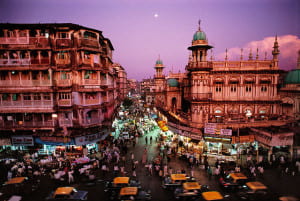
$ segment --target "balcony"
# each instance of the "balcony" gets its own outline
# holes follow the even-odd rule
[[[60,99],[62,100],[58,100],[58,106],[72,106],[72,99]]]
[[[29,37],[0,37],[0,44],[29,44]]]
[[[31,65],[31,60],[29,59],[0,59],[0,66],[14,66],[27,65]]]
[[[56,59],[56,64],[59,65],[65,65],[70,64],[71,60],[70,62],[70,59]]]
[[[82,125],[87,126],[91,125],[98,124],[100,125],[101,123],[100,119],[95,118],[93,119],[84,119],[83,123],[82,124]]]
[[[72,127],[73,125],[73,123],[71,119],[59,119],[59,126],[62,127]]]
[[[66,87],[67,86],[71,86],[72,84],[72,80],[70,79],[59,79],[61,80],[56,80],[56,86]]]
[[[49,121],[15,121],[0,121],[0,127],[6,129],[31,128],[53,128],[55,126],[55,122],[51,120]]]
[[[70,48],[72,46],[72,42],[71,39],[68,39],[65,38],[61,39],[56,39],[56,48],[62,49],[65,48]]]
[[[186,67],[187,70],[211,70],[213,67],[211,62],[189,62],[187,66]]]
[[[185,94],[184,98],[191,101],[200,101],[211,100],[212,98],[212,93],[193,93],[189,94]]]
[[[20,87],[24,86],[28,87],[27,86],[37,87],[42,86],[51,86],[51,81],[49,80],[0,80],[0,87],[3,86],[8,87],[12,87],[16,86]]]
[[[85,101],[85,105],[89,105],[100,104],[98,99],[86,99]]]
[[[94,39],[80,39],[79,46],[84,47],[86,47],[98,49],[100,46],[98,41]]]
[[[101,81],[100,83],[100,80],[96,79],[84,79],[83,81],[83,85],[100,85]]]
[[[49,100],[49,101],[44,100],[44,101],[25,100],[23,101],[1,101],[0,104],[1,110],[3,110],[7,108],[11,109],[12,108],[23,108],[27,107],[34,108],[52,108],[53,106],[53,101]]]

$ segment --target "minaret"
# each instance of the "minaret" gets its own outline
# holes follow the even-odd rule
[[[280,53],[279,47],[277,39],[277,35],[276,35],[274,44],[272,53],[273,57],[274,65],[276,67],[278,67],[278,56]]]
[[[298,68],[300,71],[300,51],[299,49],[298,54],[297,66],[297,70]]]
[[[160,59],[160,55],[158,59],[158,61],[157,59],[154,69],[155,67],[156,73],[155,78],[161,79],[162,77],[164,80],[163,70],[164,68],[162,60]]]
[[[252,49],[251,47],[249,54],[249,59],[247,60],[253,60]]]
[[[194,69],[200,70],[204,69],[204,70],[208,68],[209,67],[205,65],[205,62],[207,62],[207,51],[213,47],[208,44],[208,41],[205,32],[202,31],[200,25],[200,19],[199,21],[199,25],[198,29],[193,36],[192,44],[188,49],[192,51],[192,62],[189,62],[188,69],[189,70],[196,70]]]

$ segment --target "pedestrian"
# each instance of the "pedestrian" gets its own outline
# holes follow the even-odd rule
[[[194,167],[191,167],[190,174],[192,179],[193,177],[194,179]]]
[[[73,170],[69,170],[71,171],[68,171],[68,183],[70,184],[74,182],[74,178],[73,175],[74,171]]]
[[[145,143],[148,144],[148,139],[146,135],[145,139]]]
[[[131,159],[133,163],[135,156],[134,158],[134,154],[135,153],[131,152]]]
[[[209,180],[211,180],[212,172],[212,170],[210,166],[207,167],[207,172]]]
[[[152,136],[150,136],[150,144],[152,144]]]

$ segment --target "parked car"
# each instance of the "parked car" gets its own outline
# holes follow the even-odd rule
[[[163,181],[162,182],[162,187],[165,189],[174,189],[181,186],[182,184],[182,183],[186,182],[189,178],[185,175],[187,174],[172,174],[169,176],[164,177]]]
[[[175,189],[174,194],[176,199],[184,199],[188,198],[191,199],[196,198],[200,196],[202,192],[208,191],[208,187],[207,186],[203,186],[201,185],[197,182],[186,182],[182,184],[182,186]]]
[[[14,177],[4,183],[1,190],[0,200],[3,199],[3,200],[7,199],[13,195],[23,195],[27,193],[27,190],[29,194],[31,191],[31,187],[30,189],[26,188],[30,186],[27,185],[26,187],[26,183],[28,182],[28,178],[26,177]]]
[[[113,198],[112,200],[117,200],[124,201],[129,200],[144,201],[151,200],[152,198],[150,191],[147,192],[136,187],[124,187],[120,189],[120,191],[119,195],[117,199]]]
[[[128,177],[115,177],[112,182],[106,182],[104,191],[109,193],[113,193],[117,194],[122,187],[136,187],[140,188],[140,182],[135,180],[133,180]]]
[[[80,201],[87,200],[88,192],[86,191],[78,191],[73,187],[60,187],[55,190],[56,191],[51,192],[49,196],[46,199],[46,200],[51,201],[56,201],[60,200],[67,201]]]
[[[205,201],[223,201],[226,199],[217,191],[206,191],[208,192],[204,192],[200,195],[202,195],[202,200]]]
[[[237,193],[239,199],[244,201],[245,200],[250,201],[259,200],[270,201],[277,200],[276,195],[275,197],[274,193],[269,193],[268,190],[267,186],[266,186],[260,182],[256,181],[252,182],[248,182],[242,187],[244,187],[241,191]]]
[[[235,191],[242,188],[242,187],[248,180],[248,178],[242,173],[231,173],[226,176],[219,179],[219,183],[224,190],[231,191]]]

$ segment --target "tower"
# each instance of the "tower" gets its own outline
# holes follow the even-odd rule
[[[165,68],[162,61],[159,56],[156,62],[154,67],[156,72],[154,79],[155,85],[155,105],[162,107],[164,107],[165,99],[163,92],[164,91],[165,77],[163,74],[163,69]]]
[[[163,73],[163,69],[165,68],[163,65],[163,63],[161,59],[160,60],[160,56],[156,62],[155,67],[154,67],[156,71],[155,79],[164,79],[164,75],[161,73]]]
[[[274,44],[272,53],[273,57],[274,66],[277,67],[278,67],[278,56],[280,53],[279,47],[277,39],[277,35],[276,35]]]
[[[191,62],[195,65],[192,65],[199,68],[206,66],[200,65],[202,64],[198,62],[206,62],[207,60],[207,51],[213,47],[208,44],[208,41],[205,32],[202,31],[200,25],[200,20],[198,29],[194,35],[193,34],[192,46],[188,47],[189,48],[187,49],[192,51],[192,58]]]

